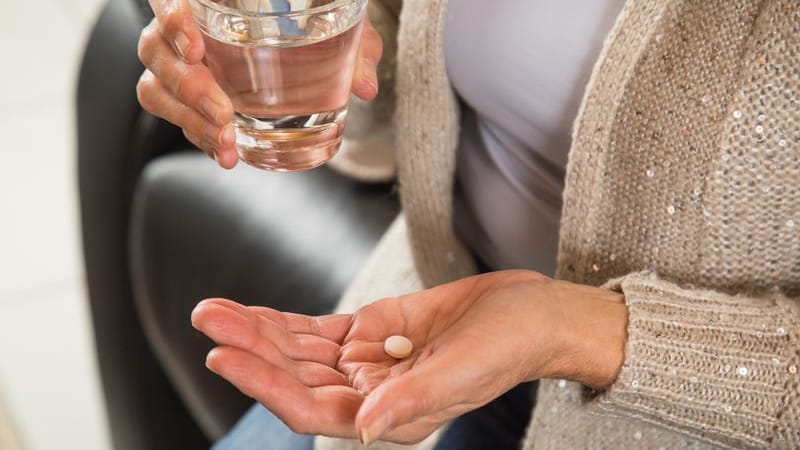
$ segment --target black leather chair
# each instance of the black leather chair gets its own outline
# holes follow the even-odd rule
[[[252,402],[204,368],[204,358],[212,343],[191,328],[188,315],[195,304],[203,298],[218,296],[315,315],[330,311],[398,210],[398,202],[392,186],[366,186],[344,178],[325,168],[298,174],[267,173],[243,166],[226,173],[185,141],[180,131],[143,111],[137,103],[134,87],[143,68],[135,57],[139,31],[150,18],[146,0],[109,0],[94,28],[82,62],[77,99],[79,180],[85,262],[99,363],[114,446],[117,450],[202,449],[224,433]]]

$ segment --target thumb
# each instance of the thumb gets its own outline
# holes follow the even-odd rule
[[[440,386],[443,377],[430,376],[421,371],[410,370],[404,374],[383,383],[366,397],[356,416],[355,425],[362,444],[367,445],[378,440],[392,430],[415,421],[420,418],[445,409],[452,399],[448,394],[452,391],[446,386]]]

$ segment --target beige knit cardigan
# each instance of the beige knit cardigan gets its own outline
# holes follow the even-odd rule
[[[745,448],[800,449],[800,86],[800,0],[629,0],[603,48],[576,122],[566,181],[558,277],[589,285],[605,285],[623,292],[630,312],[625,363],[617,380],[606,392],[593,394],[574,382],[543,380],[524,449],[610,449]],[[395,295],[463,277],[475,271],[472,260],[453,232],[451,208],[459,120],[457,106],[446,74],[442,42],[446,0],[406,0],[401,14],[397,82],[398,103],[395,124],[401,198],[405,218],[392,227],[341,304],[346,311],[385,295]],[[318,439],[317,448],[359,448],[353,442]],[[435,435],[417,448],[431,448]]]

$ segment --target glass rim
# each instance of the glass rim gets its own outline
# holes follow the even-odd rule
[[[223,5],[219,3],[209,0],[189,0],[189,2],[193,2],[221,13],[229,14],[247,17],[260,18],[270,18],[293,17],[322,13],[327,12],[338,7],[350,4],[362,2],[366,3],[368,0],[335,0],[327,4],[297,11],[277,11],[265,12],[247,11]]]

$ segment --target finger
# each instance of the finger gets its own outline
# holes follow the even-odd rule
[[[390,363],[364,363],[360,364],[350,364],[351,371],[346,372],[347,382],[356,390],[367,396],[389,377],[391,376],[392,371],[392,367]]]
[[[305,361],[317,363],[334,368],[340,356],[341,347],[334,342],[316,335],[293,333],[289,331],[282,325],[256,312],[251,308],[226,299],[213,299],[200,302],[191,315],[193,324],[209,331],[214,339],[225,339],[224,344],[252,350],[267,341],[279,349],[285,357],[295,361]],[[233,334],[228,337],[226,333]]]
[[[203,115],[176,99],[150,71],[146,69],[137,85],[137,94],[140,104],[148,111],[184,129],[197,140],[205,144],[202,149],[210,154],[214,153],[220,166],[227,168],[235,167],[238,158],[235,147],[235,133],[231,124],[219,126],[208,121]]]
[[[244,313],[249,315],[250,319],[256,323],[260,334],[264,338],[276,344],[288,358],[297,361],[310,361],[325,365],[331,368],[335,367],[340,357],[342,346],[330,340],[314,334],[305,334],[290,332],[282,325],[247,308]]]
[[[280,345],[275,341],[263,337],[259,334],[258,325],[250,318],[244,316],[232,309],[213,303],[207,303],[195,309],[192,317],[194,325],[219,345],[239,348],[254,354],[271,364],[294,374],[305,384],[309,386],[336,385],[346,384],[348,378],[330,366],[311,361],[297,361],[289,359]]]
[[[365,20],[358,51],[357,61],[353,79],[352,90],[355,95],[365,100],[371,100],[377,95],[378,90],[377,67],[382,55],[383,49],[382,38],[372,26],[369,20]]]
[[[337,343],[341,344],[344,338],[347,334],[352,324],[352,315],[339,314],[337,315],[313,316],[291,313],[282,312],[266,307],[254,306],[250,308],[260,314],[285,326],[288,331],[298,333],[317,335]]]
[[[429,397],[437,394],[425,388],[421,381],[413,382],[401,377],[386,381],[371,392],[356,416],[355,426],[359,433],[359,437],[363,443],[369,444],[392,432],[391,431],[425,417],[423,412],[430,409],[427,404],[433,401]],[[401,395],[394,395],[387,391],[387,387],[391,387],[393,391],[401,392]],[[386,405],[390,401],[396,401],[394,405]]]
[[[183,133],[187,140],[212,159],[221,167],[227,169],[232,169],[238,162],[238,157],[235,149],[231,150],[215,150],[218,144],[217,144],[208,136],[197,136],[183,129]]]
[[[190,65],[177,58],[171,50],[164,39],[158,34],[146,30],[140,39],[138,49],[139,59],[172,94],[178,100],[200,112],[211,122],[221,126],[230,122],[233,116],[233,106],[231,101],[215,80],[209,69],[204,64]]]
[[[191,318],[193,326],[205,334],[219,345],[235,347],[248,351],[257,355],[275,365],[284,367],[286,358],[277,346],[260,335],[257,324],[250,318],[236,310],[214,302],[203,302],[193,309]]]
[[[334,342],[315,335],[299,334],[292,334],[288,340],[287,345],[284,351],[288,357],[296,361],[308,361],[322,364],[331,368],[335,368],[340,357],[342,347]]]
[[[391,358],[382,361],[372,362],[354,362],[340,363],[337,367],[338,371],[346,375],[349,384],[355,389],[364,394],[365,396],[369,394],[388,379],[400,376],[412,369],[417,363],[417,358],[410,358],[399,362]]]
[[[191,317],[193,326],[205,334],[219,345],[223,345],[240,348],[256,354],[276,365],[283,365],[282,360],[287,358],[274,341],[264,337],[260,331],[259,319],[248,313],[247,309],[243,307],[239,310],[240,305],[231,302],[227,304],[216,301],[204,301],[197,305],[193,311]],[[276,352],[281,358],[275,357]],[[280,338],[278,344],[284,339]]]
[[[356,413],[363,400],[363,396],[351,388],[344,386],[326,386],[311,388],[304,385],[294,376],[246,351],[230,347],[217,347],[209,353],[206,363],[208,368],[233,384],[242,392],[258,401],[271,411],[296,433],[303,434],[318,434],[351,438],[355,437],[353,422]]]
[[[396,361],[387,355],[384,348],[384,342],[351,341],[341,347],[341,355],[339,361],[339,366],[340,370],[345,365],[352,363],[375,363],[382,362],[393,363]]]
[[[393,429],[382,437],[383,440],[403,445],[409,445],[418,444],[437,430],[441,428],[448,421],[435,418],[426,417],[410,424]]]
[[[356,342],[382,342],[391,335],[403,335],[409,338],[406,313],[412,308],[402,310],[400,298],[390,297],[377,300],[360,308],[353,316],[352,326],[344,340],[345,343]]]
[[[306,361],[284,361],[285,365],[283,367],[287,372],[295,374],[300,382],[309,387],[332,386],[339,385],[346,386],[350,386],[347,376],[328,366],[314,362]]]
[[[348,343],[342,347],[341,356],[336,366],[337,370],[346,375],[349,383],[357,390],[367,395],[386,379],[394,373],[394,368],[398,365],[397,361],[386,354],[382,342],[365,342],[357,341]]]
[[[182,130],[184,135],[188,141],[213,160],[216,161],[216,156],[214,152],[206,149],[209,148],[214,148],[214,144],[210,142],[203,136],[197,136],[186,130]]]
[[[202,61],[205,49],[202,36],[194,21],[186,0],[149,0],[149,3],[155,14],[158,31],[170,45],[175,53],[185,61],[191,64],[196,64]]]
[[[277,343],[287,356],[293,360],[318,362],[334,369],[341,355],[341,346],[336,342],[323,335],[323,331],[334,338],[344,333],[338,329],[350,322],[345,316],[324,316],[320,318],[296,314],[282,313],[270,308],[262,307],[246,307],[230,301],[227,306],[238,310],[240,314],[247,316],[259,325],[260,335]]]
[[[459,361],[458,355],[450,355],[438,358],[421,357],[413,367],[406,367],[404,372],[388,378],[371,392],[358,412],[355,425],[362,439],[368,442],[376,441],[392,430],[422,419],[429,416],[444,420],[443,416],[467,411],[479,407],[481,403],[472,403],[467,397],[473,391],[489,388],[476,380],[475,369]],[[430,353],[434,352],[430,349],[426,349]]]

